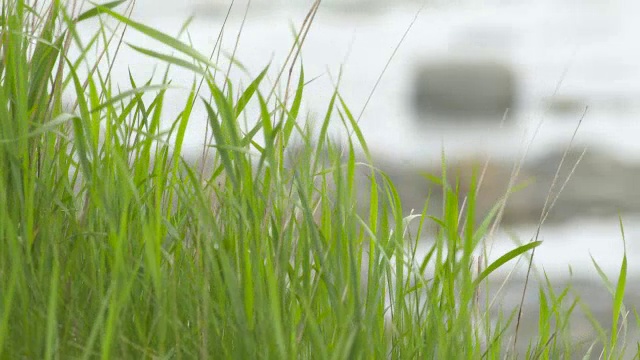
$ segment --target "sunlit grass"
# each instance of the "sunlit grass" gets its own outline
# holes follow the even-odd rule
[[[295,39],[289,67],[298,78],[281,78],[286,69],[266,69],[241,89],[210,58],[179,39],[136,22],[117,11],[121,0],[74,15],[57,2],[32,8],[24,1],[3,1],[0,78],[0,358],[228,358],[321,359],[420,358],[435,359],[528,357],[553,359],[573,355],[567,322],[576,304],[562,308],[567,293],[555,294],[550,285],[540,289],[540,325],[526,355],[512,352],[512,329],[517,319],[512,308],[496,319],[482,298],[494,271],[542,244],[537,240],[515,248],[490,264],[478,264],[485,237],[500,211],[500,203],[484,218],[476,219],[474,190],[463,200],[453,178],[442,175],[443,217],[428,216],[428,201],[418,214],[403,214],[401,200],[390,178],[374,167],[362,132],[337,88],[316,133],[300,110],[306,94],[304,72],[295,59],[318,7],[313,7]],[[167,53],[133,43],[132,48],[167,65],[161,80],[130,78],[131,91],[118,91],[98,65],[85,63],[90,50],[98,53],[119,42],[103,27],[84,45],[76,32],[76,24],[100,16],[111,19],[166,45]],[[196,105],[206,109],[212,142],[204,170],[182,159],[186,128]],[[622,352],[618,327],[623,307],[627,261],[625,257],[614,293],[613,328],[607,331],[596,325],[602,335],[594,340],[606,358],[617,358]],[[169,67],[187,68],[196,76],[182,110],[168,128],[162,123],[165,99],[172,94]],[[296,85],[289,95],[264,90],[267,71],[277,71],[276,80]],[[329,140],[329,123],[340,123],[353,136],[340,145]],[[416,243],[427,226],[436,234],[424,258],[416,255]],[[72,91],[77,106],[63,108],[64,92]],[[368,188],[358,187],[358,176],[370,178]],[[419,224],[417,233],[408,232],[410,222]],[[77,57],[69,58],[71,46],[80,50]],[[248,116],[249,103],[258,111]],[[363,212],[358,200],[367,199]]]

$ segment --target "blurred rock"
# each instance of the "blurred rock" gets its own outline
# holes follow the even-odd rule
[[[584,359],[593,343],[598,340],[599,333],[589,318],[590,317],[605,329],[610,329],[612,325],[612,297],[607,288],[602,282],[589,278],[551,276],[550,280],[553,285],[549,287],[542,275],[533,276],[529,279],[528,288],[523,300],[523,293],[525,278],[520,276],[505,281],[494,279],[489,288],[488,299],[499,299],[497,304],[490,310],[495,320],[502,314],[503,318],[508,318],[512,311],[517,311],[522,300],[522,316],[518,334],[519,339],[515,349],[518,355],[513,358],[519,358],[525,356],[530,341],[544,345],[548,339],[537,339],[540,320],[540,288],[544,289],[547,296],[547,301],[550,301],[549,293],[554,293],[559,300],[558,295],[566,291],[566,295],[562,297],[562,303],[554,305],[559,307],[564,322],[570,323],[568,334],[569,338],[563,338],[559,341],[568,341],[572,344],[573,354],[569,359]],[[627,344],[635,344],[639,339],[640,333],[637,320],[634,316],[628,315],[624,320],[628,327]],[[634,279],[628,283],[625,293],[625,304],[637,304],[640,299],[640,289]],[[517,320],[515,318],[505,331],[507,338],[513,339]],[[554,326],[559,326],[556,316],[551,315],[546,320],[554,330]],[[600,354],[602,350],[602,344],[596,344],[591,354]],[[633,358],[634,349],[628,348],[626,356],[620,358],[627,359]],[[508,342],[509,348],[504,350],[513,351],[512,343]],[[581,304],[572,308],[574,302]],[[585,312],[585,308],[589,309],[589,316]],[[499,306],[503,311],[500,315]]]
[[[566,115],[564,116],[579,114],[585,111],[586,105],[585,100],[578,97],[566,96],[562,96],[556,95],[545,99],[544,104],[548,109],[549,113],[560,115]]]
[[[516,82],[513,70],[506,64],[497,61],[485,60],[457,60],[453,59],[422,64],[417,71],[414,82],[414,107],[420,117],[431,115],[458,118],[465,120],[486,119],[501,121],[507,111],[511,113],[514,108],[516,100]]]
[[[546,221],[557,222],[584,216],[615,216],[619,213],[639,213],[640,207],[640,166],[624,163],[595,148],[587,151],[558,198]],[[525,162],[513,184],[519,189],[510,195],[504,212],[503,223],[534,223],[538,222],[564,152],[564,150],[552,151],[541,159]],[[378,167],[387,173],[395,185],[403,202],[404,211],[408,213],[412,208],[419,212],[423,208],[430,194],[430,207],[436,216],[441,209],[442,187],[428,180],[423,174],[432,174],[438,178],[442,172],[439,165],[410,167],[382,162],[377,162]],[[485,215],[507,193],[514,164],[493,161],[488,164],[477,198],[476,208],[478,217]],[[455,186],[455,179],[459,179],[459,187],[462,198],[469,193],[474,168],[479,178],[485,162],[479,158],[450,162],[447,167],[447,177],[450,185]],[[550,196],[550,203],[555,198],[582,153],[582,149],[575,149],[568,153]]]
[[[640,212],[640,166],[624,163],[609,155],[596,149],[589,149],[578,165],[574,173],[562,193],[550,215],[554,219],[563,220],[574,216],[591,215],[615,215],[619,213]],[[530,172],[539,179],[530,191],[533,196],[540,196],[547,193],[563,154],[563,151],[554,151],[542,159],[532,164]],[[572,168],[582,153],[580,148],[569,152],[559,176],[560,182],[567,178]],[[554,194],[559,191],[554,189]]]

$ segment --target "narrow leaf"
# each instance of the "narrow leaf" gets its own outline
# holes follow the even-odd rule
[[[115,1],[109,2],[95,7],[88,10],[79,15],[78,16],[75,20],[76,23],[78,23],[96,16],[100,14],[101,13],[100,8],[107,8],[109,9],[114,8],[128,0],[117,0]]]
[[[237,102],[234,111],[236,119],[244,109],[249,101],[256,91],[259,85],[266,74],[268,67],[261,72],[255,80],[251,83],[240,97]]]
[[[510,251],[499,258],[487,267],[478,277],[474,282],[474,287],[479,284],[488,276],[493,272],[508,262],[522,254],[542,244],[542,241],[533,241],[519,247],[515,249]]]

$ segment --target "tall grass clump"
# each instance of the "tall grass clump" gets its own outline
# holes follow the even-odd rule
[[[393,358],[465,359],[514,357],[507,334],[515,314],[495,320],[479,298],[492,272],[539,245],[538,240],[519,247],[483,267],[476,256],[491,225],[496,221],[499,206],[485,218],[476,221],[474,192],[462,200],[454,180],[441,178],[444,200],[443,217],[427,216],[428,202],[418,215],[402,213],[402,202],[390,179],[372,165],[367,145],[349,108],[336,88],[316,129],[301,111],[306,92],[304,72],[296,59],[317,9],[316,3],[296,35],[287,69],[266,69],[241,88],[219,65],[178,38],[138,23],[116,10],[124,1],[115,1],[79,12],[65,2],[32,3],[22,0],[2,2],[0,47],[0,358],[199,358],[350,359]],[[111,83],[112,46],[127,46],[167,66],[160,79],[130,79],[131,90],[119,91]],[[183,160],[182,146],[194,106],[206,109],[212,142],[204,148],[205,158],[198,166]],[[167,52],[134,44],[122,44],[103,26],[84,44],[76,27],[85,20],[115,21],[160,43]],[[169,81],[172,66],[190,70],[195,76],[183,108],[169,126],[163,120],[164,101],[177,86]],[[546,341],[531,345],[532,354],[551,359],[570,350],[569,342]],[[435,235],[425,258],[416,256],[416,241],[427,226]],[[353,135],[340,145],[330,140],[329,123],[340,123]],[[544,301],[547,316],[560,310],[556,296]],[[73,105],[63,107],[63,94],[73,93]],[[557,330],[540,321],[544,336]],[[91,51],[102,55],[93,64],[87,60]],[[276,73],[274,84],[266,84],[268,71]],[[282,82],[287,85],[283,94],[274,91]],[[410,222],[417,223],[418,232],[410,231]],[[365,189],[357,185],[368,178]],[[365,161],[355,159],[363,151]]]

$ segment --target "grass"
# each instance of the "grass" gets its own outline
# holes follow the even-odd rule
[[[485,239],[499,221],[502,203],[485,217],[476,219],[474,190],[464,199],[451,176],[438,179],[443,189],[443,217],[428,216],[429,202],[419,214],[403,214],[401,199],[389,178],[374,166],[356,120],[336,87],[316,132],[300,109],[306,95],[304,72],[297,58],[318,6],[314,5],[296,35],[287,67],[265,70],[242,87],[235,84],[210,56],[204,55],[182,40],[138,23],[117,10],[125,3],[119,0],[78,13],[56,0],[46,4],[4,0],[2,4],[0,50],[0,358],[104,358],[222,358],[329,359],[412,358],[445,359],[558,358],[575,356],[570,324],[572,312],[582,303],[569,299],[570,287],[557,294],[549,282],[539,289],[539,326],[536,337],[525,339],[523,352],[512,337],[519,321],[518,308],[497,312],[487,297],[492,273],[542,244],[535,240],[515,248],[488,265],[482,259]],[[85,44],[77,32],[77,24],[96,17],[110,19],[163,44],[167,52],[134,44],[129,46],[167,66],[160,79],[130,79],[131,91],[119,91],[111,84],[110,73],[114,59],[109,49],[126,46],[103,25]],[[616,286],[600,271],[613,293],[612,326],[607,330],[591,317],[599,334],[588,351],[610,360],[637,351],[623,342],[628,312],[623,305],[627,260],[625,256]],[[198,167],[182,159],[182,148],[194,105],[206,107],[212,143],[206,150],[206,166]],[[183,108],[168,128],[164,122],[164,101],[174,90],[169,69],[177,67],[190,70],[195,76]],[[341,145],[331,141],[327,126],[336,121],[354,135]],[[416,241],[427,226],[436,234],[425,257],[417,257]],[[63,107],[63,93],[73,92],[76,106]],[[265,74],[274,69],[277,75],[268,87]],[[97,61],[108,67],[87,61],[91,52],[99,54]],[[283,84],[292,85],[291,93],[274,91]],[[364,189],[357,184],[363,176],[370,180]],[[356,151],[364,151],[364,161],[356,159]],[[482,176],[478,171],[473,184],[481,184]],[[357,203],[366,198],[365,212]],[[417,224],[417,231],[409,231],[409,223]],[[72,58],[70,48],[81,50]]]

